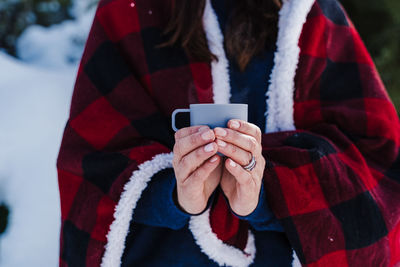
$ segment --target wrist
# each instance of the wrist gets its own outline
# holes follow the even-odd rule
[[[260,204],[262,194],[263,196],[262,184],[258,192],[253,194],[253,196],[257,196],[249,200],[244,201],[240,201],[241,203],[237,201],[233,201],[233,203],[230,203],[229,199],[224,193],[224,196],[227,202],[232,213],[238,217],[246,217],[252,214],[258,207]],[[241,204],[245,202],[245,205]]]
[[[257,198],[257,201],[250,205],[246,205],[246,207],[241,206],[241,207],[236,208],[232,206],[231,207],[231,211],[236,215],[239,217],[244,217],[248,216],[255,211],[257,207],[259,202]]]
[[[208,207],[207,202],[205,203],[203,207],[199,206],[193,207],[189,207],[191,206],[184,204],[187,202],[181,199],[183,198],[179,196],[182,194],[178,194],[179,190],[176,185],[175,187],[173,195],[173,196],[175,204],[182,212],[184,212],[189,215],[194,216],[202,214]]]

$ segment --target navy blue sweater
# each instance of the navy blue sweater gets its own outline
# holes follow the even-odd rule
[[[155,175],[143,193],[134,212],[130,230],[126,242],[126,246],[122,260],[122,266],[219,266],[200,251],[188,227],[189,214],[180,209],[174,198],[176,183],[173,169],[166,169]],[[233,60],[228,58],[231,90],[231,103],[249,103],[249,121],[255,124],[263,130],[265,126],[265,95],[268,85],[268,80],[273,64],[273,50],[265,50],[265,52],[252,59],[244,72],[240,71],[237,65]],[[244,217],[236,215],[240,218],[248,221],[255,237],[257,252],[253,266],[291,266],[292,258],[292,250],[282,228],[269,209],[267,203],[265,193],[262,186],[257,208],[249,215]],[[220,26],[223,33],[233,1],[219,0],[212,0],[213,7],[217,14]],[[213,202],[213,195],[209,201],[208,207]]]

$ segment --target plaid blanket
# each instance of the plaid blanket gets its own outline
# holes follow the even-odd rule
[[[386,92],[373,63],[351,21],[335,0],[317,0],[308,14],[299,39],[300,55],[295,77],[294,106],[293,116],[296,129],[263,133],[263,155],[267,160],[264,178],[264,184],[270,207],[283,226],[288,238],[303,266],[399,266],[400,258],[400,125],[397,113]],[[113,221],[118,219],[117,204],[126,200],[120,196],[129,188],[127,184],[138,177],[148,162],[153,172],[171,165],[155,166],[153,158],[170,152],[174,144],[174,134],[170,126],[170,115],[175,108],[187,108],[190,103],[213,103],[213,84],[210,64],[194,60],[180,46],[156,48],[156,45],[166,40],[160,33],[167,22],[170,1],[146,0],[100,0],[76,78],[69,119],[66,125],[57,163],[62,211],[60,266],[99,266],[110,238],[107,234]],[[211,227],[218,239],[240,250],[244,250],[248,236],[248,225],[230,213],[223,196],[217,198],[209,214]],[[278,112],[287,112],[288,106],[278,106]],[[118,241],[123,250],[124,236]]]

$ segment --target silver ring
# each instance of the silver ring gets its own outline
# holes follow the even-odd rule
[[[256,161],[254,155],[252,155],[252,158],[249,164],[245,166],[243,166],[244,169],[248,171],[252,171],[255,167],[256,165]]]

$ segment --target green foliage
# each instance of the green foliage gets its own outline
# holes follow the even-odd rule
[[[33,24],[38,24],[44,26],[49,26],[53,24],[59,23],[64,20],[72,18],[69,13],[69,9],[72,4],[72,0],[1,0],[0,5],[0,47],[4,49],[8,53],[15,56],[15,47],[16,41],[20,34],[29,26]]]
[[[371,0],[365,0],[361,1],[353,0],[342,0],[341,2],[345,8],[349,15],[364,41],[368,50],[371,54],[378,70],[387,89],[398,111],[400,111],[400,1],[396,0],[383,0],[379,1]]]

